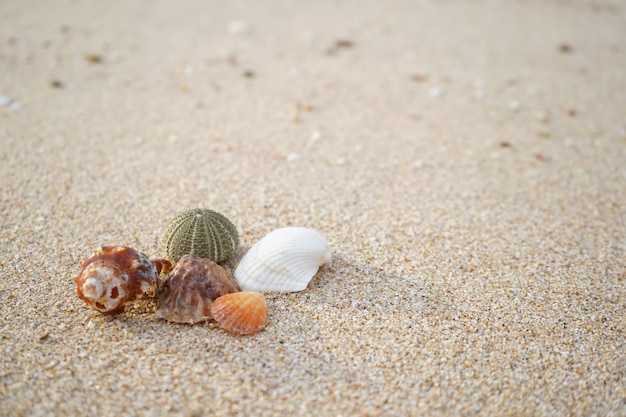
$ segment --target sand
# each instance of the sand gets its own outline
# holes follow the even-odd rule
[[[619,0],[407,1],[114,1],[98,2],[6,0],[0,8],[0,415],[197,416],[305,416],[540,415],[625,416],[626,408],[626,5]],[[129,245],[153,257],[163,256],[158,239],[167,221],[179,211],[196,207],[213,208],[231,219],[241,234],[241,247],[226,266],[232,270],[251,245],[275,228],[292,225],[316,228],[330,242],[334,258],[301,293],[266,293],[271,321],[265,331],[250,337],[229,336],[214,323],[181,325],[155,319],[155,300],[136,301],[124,314],[109,318],[88,309],[75,294],[79,260],[101,245]]]

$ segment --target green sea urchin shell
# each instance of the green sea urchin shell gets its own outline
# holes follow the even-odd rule
[[[164,230],[161,239],[161,245],[168,259],[175,263],[186,254],[193,254],[203,258],[207,258],[219,263],[225,260],[233,254],[237,248],[239,240],[238,232],[233,224],[223,215],[211,210],[198,208],[185,211],[174,217],[168,224]]]

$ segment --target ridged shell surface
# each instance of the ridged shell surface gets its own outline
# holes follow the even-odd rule
[[[265,298],[262,293],[251,291],[243,291],[224,295],[216,299],[213,303],[211,309],[213,317],[220,326],[225,330],[231,333],[241,335],[252,335],[262,330],[266,326],[268,319],[267,306]]]
[[[157,317],[174,322],[192,324],[197,322],[206,321],[212,318],[211,311],[212,301],[223,295],[240,291],[238,284],[225,269],[213,261],[192,255],[184,255],[173,270],[168,274],[161,287],[159,293],[158,307],[156,313]]]
[[[230,257],[236,251],[239,241],[239,237],[235,226],[223,215],[211,210],[198,208],[185,211],[177,215],[168,224],[161,235],[161,245],[168,259],[175,263],[185,254],[193,254],[203,258],[207,258],[219,263]]]
[[[258,291],[276,291],[291,292],[304,290],[321,265],[329,263],[332,257],[329,245],[320,233],[313,229],[301,227],[287,227],[273,231],[255,244],[241,260],[235,271],[235,277],[243,290]]]
[[[159,272],[167,272],[170,265],[169,261],[159,259],[152,261],[144,254],[128,247],[120,246],[105,246],[98,249],[88,258],[82,260],[80,264],[81,269],[74,279],[77,285],[77,295],[91,308],[104,314],[118,314],[124,311],[125,304],[143,296],[154,296],[157,289]]]

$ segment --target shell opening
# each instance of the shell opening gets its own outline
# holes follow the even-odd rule
[[[86,297],[93,300],[97,300],[102,297],[105,291],[104,287],[101,281],[95,277],[88,277],[85,281],[82,287],[82,291],[85,296]]]

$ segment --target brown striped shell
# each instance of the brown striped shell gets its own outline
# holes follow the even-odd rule
[[[211,307],[214,300],[223,295],[241,290],[238,284],[225,269],[213,261],[193,255],[184,255],[173,270],[167,276],[160,289],[157,309],[156,313],[157,317],[173,322],[194,324],[198,322],[211,320]]]
[[[125,304],[145,296],[154,296],[156,292],[158,283],[158,277],[161,272],[167,273],[171,265],[167,260],[161,259],[151,260],[144,254],[129,247],[119,246],[104,246],[95,250],[91,257],[81,260],[79,273],[74,279],[77,285],[77,295],[90,307],[104,314],[118,314],[124,311]]]
[[[219,263],[230,257],[236,251],[239,241],[239,237],[236,228],[224,215],[211,210],[198,208],[181,212],[171,220],[163,231],[161,238],[161,245],[166,255],[172,262],[177,262],[184,254],[193,254],[203,258],[207,258]]]
[[[262,293],[253,291],[245,291],[225,295],[218,298],[213,302],[211,309],[213,317],[222,328],[228,332],[240,335],[252,335],[262,330],[266,326],[268,319],[267,306],[265,298]]]

